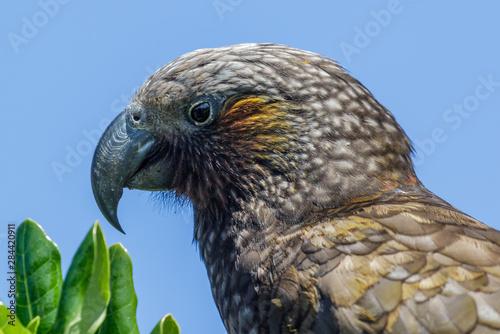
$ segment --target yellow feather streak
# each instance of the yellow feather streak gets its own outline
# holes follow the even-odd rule
[[[236,140],[247,143],[251,149],[259,154],[256,158],[268,158],[274,153],[280,153],[289,150],[295,137],[297,130],[290,121],[293,111],[299,109],[295,105],[285,102],[273,102],[269,96],[251,96],[235,102],[225,114],[223,120],[225,122],[227,130],[234,136]]]

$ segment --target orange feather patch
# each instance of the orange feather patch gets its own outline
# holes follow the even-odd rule
[[[291,123],[293,113],[297,108],[292,104],[281,101],[273,101],[269,96],[250,96],[235,102],[223,116],[222,123],[227,135],[237,142],[244,143],[253,151],[260,152],[264,155],[286,151],[290,148],[291,142],[297,130]]]

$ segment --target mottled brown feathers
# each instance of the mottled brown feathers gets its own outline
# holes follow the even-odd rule
[[[273,267],[274,277],[268,280],[274,283],[274,293],[279,296],[282,290],[290,289],[302,294],[309,292],[308,304],[318,311],[324,304],[332,304],[330,316],[335,318],[339,327],[345,331],[374,333],[378,332],[395,333],[486,333],[488,327],[492,332],[500,330],[500,275],[498,264],[500,260],[500,247],[490,241],[500,237],[500,233],[453,209],[433,205],[408,202],[407,205],[392,203],[368,206],[350,214],[327,218],[293,234],[293,238],[279,237],[274,241],[267,257],[274,258],[283,251],[289,252],[286,256],[294,259],[289,264]],[[300,305],[300,298],[295,294],[295,306]],[[311,286],[311,277],[318,282],[316,286]],[[297,271],[305,275],[289,275]]]
[[[242,44],[222,48],[198,50],[180,57],[161,68],[144,83],[123,115],[131,132],[138,133],[156,144],[124,184],[141,189],[158,189],[172,191],[191,200],[195,213],[194,235],[206,266],[215,301],[228,333],[500,333],[500,233],[461,212],[428,191],[416,177],[411,158],[412,147],[410,141],[391,113],[380,104],[363,85],[343,70],[335,61],[314,53],[274,44]],[[190,111],[201,100],[211,113],[206,122],[192,122]]]

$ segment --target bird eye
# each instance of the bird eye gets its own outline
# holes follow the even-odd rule
[[[190,109],[188,114],[192,121],[197,125],[202,126],[210,124],[213,120],[214,117],[210,103],[205,101],[201,101],[198,103],[193,105]]]

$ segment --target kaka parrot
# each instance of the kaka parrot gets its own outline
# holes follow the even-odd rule
[[[159,69],[138,89],[131,102],[106,129],[96,148],[91,169],[91,182],[96,201],[105,218],[118,230],[123,231],[117,218],[117,207],[123,188],[168,192],[191,201],[194,211],[194,235],[207,271],[214,299],[228,333],[500,333],[500,232],[463,213],[425,188],[414,173],[411,142],[391,113],[379,103],[367,89],[333,60],[314,53],[276,44],[241,44],[227,47],[199,50],[183,55]]]

